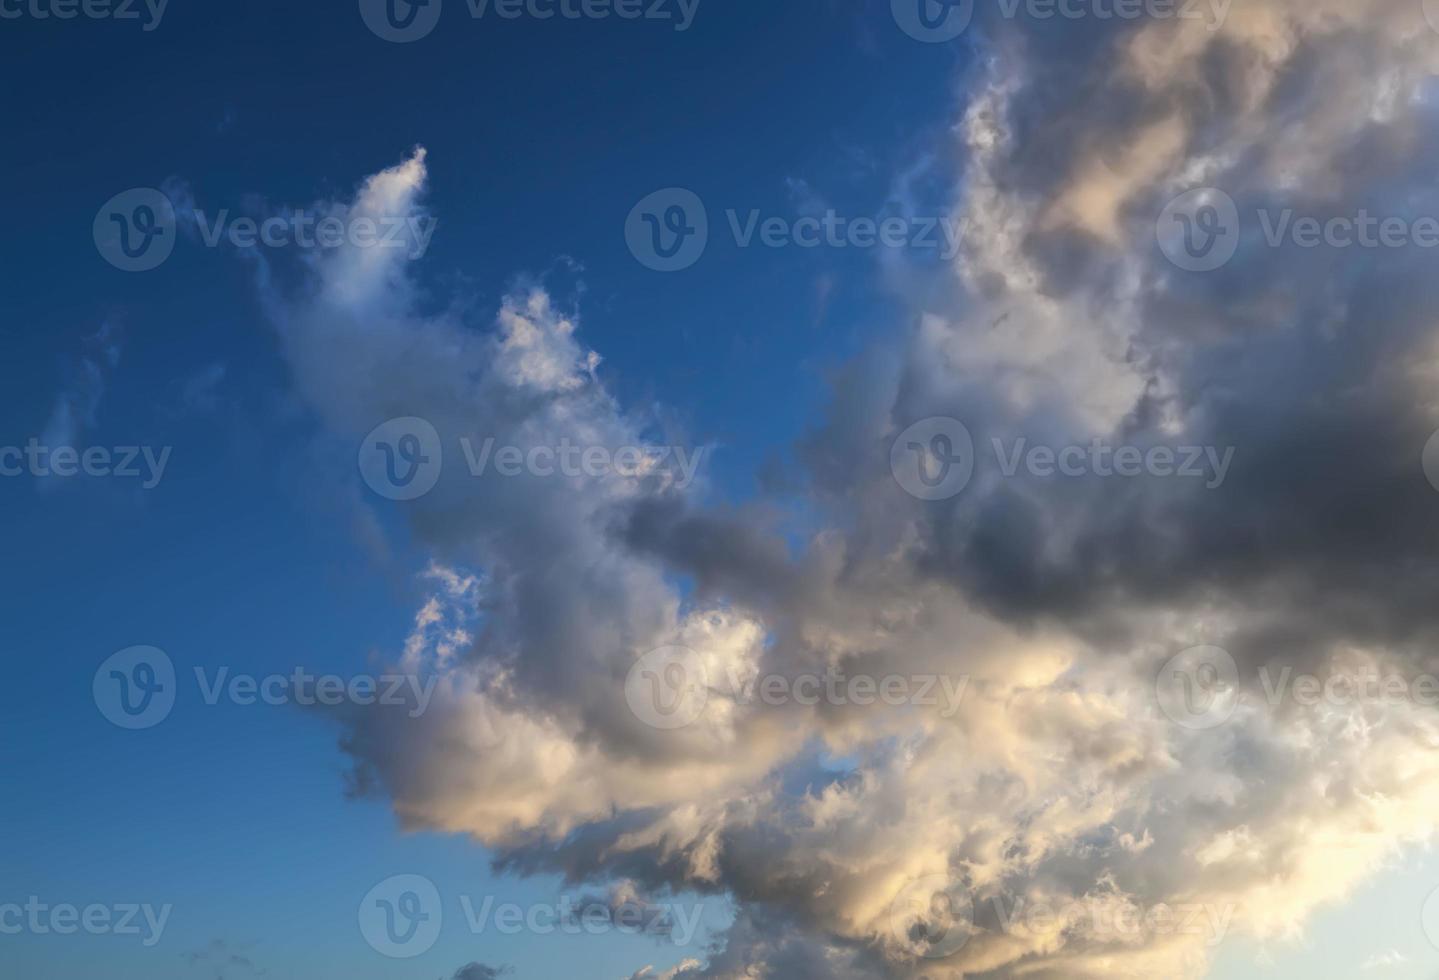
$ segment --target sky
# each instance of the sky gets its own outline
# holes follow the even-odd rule
[[[1417,0],[951,1],[932,0],[347,0],[316,4],[0,0],[7,235],[0,377],[5,685],[0,688],[0,974],[36,980],[343,977],[352,980],[1188,977],[1439,978],[1439,658],[1432,590],[1439,581],[1439,324],[1439,199],[1430,176],[1439,151],[1439,5]]]

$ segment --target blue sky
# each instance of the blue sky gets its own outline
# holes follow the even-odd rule
[[[400,835],[386,806],[346,801],[336,731],[295,708],[181,706],[156,731],[119,733],[94,710],[89,677],[108,653],[137,643],[162,647],[187,669],[213,663],[264,675],[303,664],[344,673],[403,643],[416,604],[408,575],[424,558],[399,550],[378,563],[306,480],[308,423],[287,396],[284,370],[237,256],[183,241],[163,269],[131,277],[104,264],[88,232],[95,209],[116,192],[178,176],[190,182],[201,208],[237,208],[254,196],[299,205],[348,188],[422,144],[429,148],[439,230],[422,276],[493,306],[519,275],[542,277],[562,296],[584,296],[586,340],[606,353],[605,376],[625,401],[661,401],[721,449],[714,457],[732,494],[751,494],[758,465],[789,442],[818,398],[825,369],[870,336],[887,302],[869,263],[733,254],[718,250],[696,271],[672,281],[649,273],[623,249],[623,218],[649,190],[680,183],[737,206],[789,209],[787,178],[820,180],[867,210],[883,207],[902,138],[920,148],[944,126],[954,52],[913,50],[856,14],[735,8],[684,34],[648,24],[462,22],[408,48],[377,41],[353,10],[272,4],[173,6],[156,32],[108,21],[5,25],[5,76],[32,94],[6,103],[6,128],[38,151],[6,153],[24,225],[50,230],[4,246],[11,277],[3,396],[12,433],[39,432],[102,324],[115,323],[125,342],[88,437],[98,444],[144,441],[178,448],[156,491],[107,480],[45,489],[30,481],[0,481],[11,553],[31,558],[6,564],[7,595],[27,597],[8,618],[9,649],[33,651],[8,718],[39,751],[17,751],[8,762],[22,796],[9,809],[4,876],[14,893],[69,894],[72,902],[170,902],[178,909],[159,949],[125,948],[103,937],[4,942],[20,976],[155,978],[208,975],[185,958],[219,938],[273,976],[407,976],[360,941],[353,910],[369,886],[392,873],[425,873],[444,885],[456,919],[459,894],[554,902],[563,886],[552,876],[525,882],[490,874],[483,849],[461,838]],[[684,951],[626,937],[472,938],[456,929],[422,962],[445,974],[472,960],[514,964],[528,975],[624,976],[648,962],[670,966]],[[815,280],[829,273],[852,302],[818,309]],[[895,102],[873,80],[883,75],[934,96]],[[204,406],[186,402],[186,388],[223,366]]]
[[[738,930],[729,865],[715,880],[675,874],[672,855],[632,866],[578,855],[629,815],[619,789],[606,818],[553,802],[524,838],[487,847],[488,826],[415,775],[444,769],[429,757],[373,759],[386,791],[352,794],[350,740],[370,729],[317,708],[204,702],[194,670],[254,675],[383,673],[397,662],[435,590],[434,563],[486,576],[436,525],[470,520],[443,486],[427,512],[376,495],[355,466],[361,440],[318,403],[328,390],[385,390],[371,375],[345,375],[351,352],[341,333],[306,347],[274,311],[309,288],[310,259],[294,247],[256,259],[176,227],[174,253],[159,269],[128,274],[106,262],[91,233],[98,208],[129,188],[160,188],[204,211],[262,214],[354,199],[365,180],[424,152],[423,210],[436,229],[423,258],[405,266],[407,315],[426,323],[452,317],[485,332],[510,298],[540,292],[574,318],[620,426],[707,450],[703,477],[685,506],[734,521],[673,544],[659,573],[686,621],[706,604],[736,617],[784,576],[734,586],[749,527],[775,533],[773,564],[795,563],[822,526],[855,534],[846,562],[859,580],[890,506],[833,482],[856,442],[835,434],[882,386],[926,311],[987,309],[946,279],[946,261],[924,250],[737,247],[724,212],[949,215],[969,191],[964,113],[980,95],[998,29],[945,44],[919,44],[896,27],[888,2],[702,2],[694,23],[470,18],[451,0],[435,32],[413,44],[388,44],[369,31],[354,4],[171,3],[155,30],[115,20],[0,20],[5,172],[14,233],[0,241],[7,277],[0,446],[55,436],[74,445],[171,447],[162,478],[0,478],[5,541],[3,645],[15,669],[6,690],[0,900],[173,906],[160,942],[115,935],[0,935],[6,974],[29,978],[451,977],[471,962],[511,968],[515,977],[613,977],[673,968]],[[1375,956],[1400,955],[1371,975],[1420,980],[1439,970],[1419,914],[1439,867],[1398,830],[1388,869],[1343,893],[1292,940],[1230,936],[1208,974],[1220,977],[1349,977]],[[470,932],[460,897],[535,906],[604,891],[630,872],[700,919],[686,946],[642,936]],[[695,266],[670,275],[649,270],[625,246],[625,220],[641,197],[674,186],[698,193],[709,211],[711,243]],[[441,894],[446,926],[422,957],[392,960],[368,944],[355,914],[369,891],[395,874],[424,876]],[[126,732],[98,710],[91,683],[107,656],[140,644],[164,650],[177,669],[175,709],[154,728]],[[861,773],[902,737],[886,729],[883,751],[841,734],[805,734],[806,755],[774,768],[805,800]],[[1039,98],[1016,116],[1019,133],[1070,125],[1063,107]],[[487,595],[464,628],[481,634],[501,601]],[[1041,160],[1007,173],[1017,187],[1043,184]],[[805,881],[799,845],[771,861]],[[683,558],[695,549],[736,555],[701,569]],[[785,648],[785,628],[766,623],[762,647]],[[732,846],[761,851],[762,828]],[[678,768],[659,782],[701,778]],[[570,556],[546,573],[571,576]],[[569,863],[593,873],[565,882]]]

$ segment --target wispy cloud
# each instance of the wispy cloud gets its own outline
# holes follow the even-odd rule
[[[1398,967],[1410,961],[1407,957],[1393,949],[1372,955],[1361,964],[1361,969],[1366,971],[1380,969]]]
[[[96,332],[85,339],[82,351],[67,368],[65,383],[58,395],[43,432],[42,441],[49,446],[80,446],[85,431],[96,426],[99,408],[105,394],[110,375],[119,363],[122,346],[121,330],[113,321],[106,321]]]

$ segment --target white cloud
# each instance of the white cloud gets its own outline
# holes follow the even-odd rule
[[[1246,670],[1265,662],[1327,663],[1340,654],[1409,667],[1422,665],[1433,561],[1417,549],[1436,507],[1402,481],[1422,447],[1405,362],[1433,333],[1415,298],[1339,266],[1318,279],[1304,256],[1268,255],[1211,280],[1178,279],[1153,246],[1153,214],[1185,176],[1225,182],[1243,195],[1378,191],[1426,173],[1418,99],[1439,46],[1420,36],[1408,3],[1276,2],[1240,10],[1212,37],[1167,22],[1043,51],[1044,37],[999,33],[1004,55],[977,68],[977,95],[959,130],[969,162],[958,206],[970,217],[970,251],[952,272],[963,301],[922,313],[902,355],[860,363],[839,383],[832,419],[802,447],[813,469],[808,518],[822,527],[794,550],[758,518],[704,510],[696,495],[649,479],[450,477],[405,513],[437,564],[402,660],[441,679],[433,710],[417,720],[364,711],[346,719],[360,786],[386,793],[408,829],[468,833],[494,849],[503,868],[729,894],[740,910],[725,946],[664,976],[1201,976],[1221,934],[1295,936],[1316,907],[1342,899],[1404,846],[1430,839],[1439,807],[1439,720],[1419,705],[1274,711],[1249,693],[1225,727],[1187,731],[1158,712],[1152,687],[1159,665],[1187,645],[1228,645]],[[302,394],[338,438],[357,440],[384,419],[418,414],[448,438],[483,433],[522,446],[568,438],[611,447],[639,444],[647,425],[606,392],[572,315],[537,287],[506,297],[490,331],[475,330],[460,312],[425,313],[404,256],[344,249],[314,259],[312,289],[266,294]],[[918,417],[963,416],[985,434],[1026,432],[1034,441],[1233,437],[1260,460],[1230,480],[1231,497],[1163,486],[1027,485],[983,476],[951,504],[923,507],[903,496],[888,474],[887,440]],[[714,686],[700,721],[676,732],[648,729],[626,708],[624,677],[644,652],[674,642],[694,649],[711,677],[842,669],[848,673],[959,673],[971,678],[962,710],[747,703]],[[892,910],[913,880],[946,877],[974,900],[978,931],[948,958],[918,961]],[[355,208],[402,217],[423,209],[424,151],[363,184]],[[1017,908],[1083,909],[1070,928],[1005,925]],[[1356,458],[1330,451],[1336,402],[1361,431]],[[1306,460],[1339,455],[1358,472],[1304,483]],[[1195,930],[1161,925],[1158,909],[1200,908]],[[1413,570],[1411,598],[1392,578],[1398,563]],[[1366,144],[1390,154],[1366,170]]]
[[[121,332],[114,323],[107,321],[96,332],[85,340],[83,353],[72,363],[66,383],[58,395],[53,409],[43,431],[41,442],[48,447],[80,446],[85,431],[96,426],[99,407],[106,391],[109,377],[119,362],[122,346]]]
[[[1395,950],[1390,950],[1375,954],[1366,959],[1360,968],[1366,971],[1400,966],[1410,961],[1407,957]]]

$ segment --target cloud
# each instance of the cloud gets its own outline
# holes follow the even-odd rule
[[[1366,959],[1361,965],[1361,969],[1366,971],[1393,967],[1402,965],[1408,962],[1408,958],[1397,951],[1392,949],[1387,951],[1375,954]]]
[[[689,971],[699,969],[702,965],[700,961],[693,959],[686,959],[672,968],[662,971],[658,971],[651,965],[644,966],[625,980],[674,980],[685,975]]]
[[[192,967],[197,967],[216,980],[224,980],[228,977],[247,976],[264,976],[268,974],[268,970],[259,969],[247,955],[235,950],[225,940],[215,939],[202,950],[190,953],[185,957]]]
[[[652,900],[631,881],[623,880],[613,884],[603,893],[589,893],[578,896],[568,910],[569,923],[577,925],[587,921],[616,923],[627,931],[643,935],[660,942],[684,946],[693,939],[690,932],[698,918],[699,908],[683,909]]]
[[[222,362],[215,362],[192,374],[183,381],[179,397],[181,412],[185,414],[202,414],[214,412],[219,406],[220,402],[218,390],[225,379],[228,367]]]
[[[1266,705],[1258,669],[1422,671],[1433,667],[1438,502],[1418,463],[1439,411],[1430,393],[1437,284],[1419,251],[1369,256],[1243,244],[1236,262],[1208,276],[1181,273],[1155,247],[1154,220],[1170,197],[1198,181],[1226,187],[1245,210],[1290,200],[1318,209],[1364,201],[1427,208],[1436,129],[1425,96],[1439,48],[1411,2],[1280,1],[1234,8],[1221,31],[1175,22],[1055,30],[1036,23],[985,23],[995,51],[973,67],[954,209],[969,220],[966,251],[905,332],[839,372],[825,419],[796,448],[806,476],[792,498],[729,511],[657,474],[476,479],[448,464],[434,491],[401,512],[434,563],[404,662],[438,679],[434,707],[417,720],[371,709],[341,717],[357,790],[387,797],[406,829],[466,833],[490,848],[501,871],[727,896],[738,910],[729,933],[673,977],[1201,976],[1224,936],[1293,937],[1319,905],[1340,901],[1402,848],[1433,836],[1439,781],[1429,764],[1439,723],[1422,705]],[[414,414],[432,422],[449,454],[466,435],[516,444],[644,445],[657,420],[621,406],[603,385],[573,313],[535,285],[513,291],[487,326],[459,304],[437,311],[402,257],[343,248],[314,259],[305,288],[286,293],[258,270],[299,391],[335,438],[355,445],[381,421]],[[964,419],[982,448],[992,439],[1236,447],[1231,475],[1219,489],[1179,481],[1005,478],[990,467],[951,501],[921,504],[895,485],[888,450],[898,432],[930,415]],[[965,677],[964,709],[745,699],[725,679],[810,673]],[[1235,655],[1242,696],[1228,724],[1204,732],[1173,724],[1156,705],[1155,676],[1175,652],[1206,643]],[[690,648],[707,681],[705,710],[687,728],[656,730],[629,710],[624,681],[639,657],[666,644]],[[360,186],[353,208],[404,217],[424,210],[425,157],[420,153]],[[962,941],[935,949],[959,895],[974,909]]]
[[[41,438],[43,445],[79,447],[85,431],[96,426],[99,407],[106,391],[109,377],[119,363],[123,343],[120,327],[108,320],[92,335],[85,339],[82,352],[68,368],[66,382],[57,397]]]
[[[507,967],[492,967],[479,962],[472,962],[458,969],[450,980],[497,980],[511,972]]]

